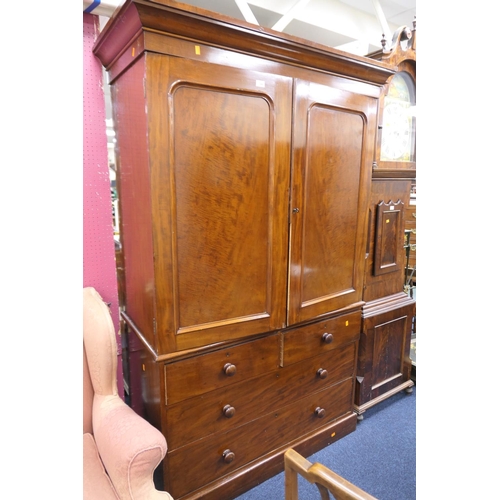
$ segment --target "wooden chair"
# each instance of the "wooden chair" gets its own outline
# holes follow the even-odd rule
[[[315,484],[319,491],[321,496],[321,500],[330,500],[329,491],[335,500],[376,500],[376,498],[370,495],[321,464],[317,463],[312,464],[306,459],[294,450],[290,448],[284,453],[285,475],[285,500],[298,500],[298,474],[302,475],[310,484]]]

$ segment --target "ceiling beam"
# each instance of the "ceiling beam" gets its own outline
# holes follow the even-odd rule
[[[271,29],[282,32],[290,22],[295,18],[299,11],[308,4],[311,0],[298,0],[275,24]]]
[[[235,0],[235,2],[244,17],[245,21],[246,21],[253,24],[259,25],[259,23],[256,18],[248,4],[247,1],[243,0]]]
[[[382,32],[382,34],[386,35],[386,38],[391,38],[392,34],[387,21],[384,13],[380,4],[379,0],[372,0],[372,2],[374,6],[376,14],[376,16],[381,26]]]

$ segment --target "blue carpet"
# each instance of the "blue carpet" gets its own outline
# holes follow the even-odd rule
[[[359,422],[354,432],[307,458],[312,463],[319,462],[380,500],[416,500],[416,386],[412,394],[407,394],[403,391],[380,403],[365,412],[363,421]],[[236,500],[277,500],[284,499],[284,474],[280,473],[258,486],[239,496]],[[316,500],[320,498],[317,489],[302,478],[299,478],[299,500]]]

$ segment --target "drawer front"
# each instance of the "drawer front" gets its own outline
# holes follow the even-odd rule
[[[355,341],[359,339],[361,328],[361,311],[351,313],[298,328],[283,332],[283,366],[303,360],[334,349],[341,345]]]
[[[278,334],[268,337],[244,343],[237,346],[179,361],[165,365],[165,377],[167,388],[166,403],[171,404],[233,384],[244,380],[248,380],[276,369],[279,365],[279,357],[280,347]]]
[[[286,367],[251,380],[242,382],[169,406],[166,411],[163,424],[166,434],[169,450],[173,450],[206,436],[234,428],[275,410],[277,406],[281,407],[335,383],[354,376],[356,353],[356,343],[351,343],[337,349]]]
[[[347,413],[352,411],[353,389],[353,379],[349,379],[315,393],[293,404],[285,406],[247,424],[224,433],[220,433],[168,453],[168,466],[170,478],[169,491],[176,499],[222,476],[271,451],[283,446],[305,434],[319,429],[327,423]]]

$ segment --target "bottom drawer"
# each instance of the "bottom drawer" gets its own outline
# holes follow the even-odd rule
[[[353,379],[349,378],[339,383],[326,388],[289,405],[274,411],[245,425],[208,437],[167,454],[168,468],[167,489],[176,499],[240,467],[256,458],[323,426],[327,423],[353,410]]]

